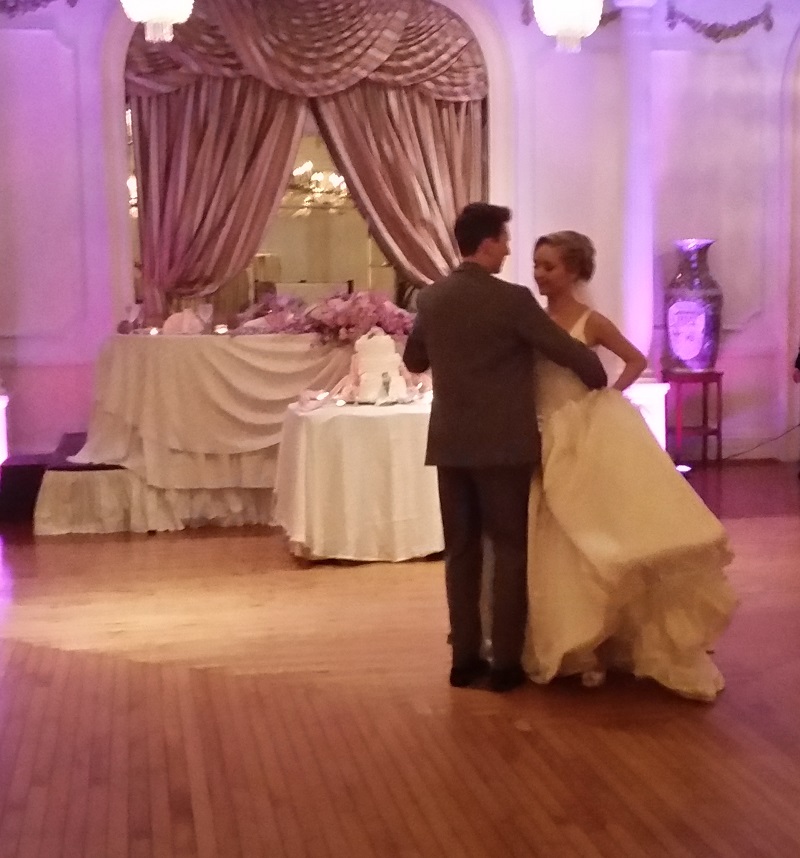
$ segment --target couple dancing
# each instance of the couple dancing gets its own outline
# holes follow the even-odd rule
[[[605,318],[578,301],[574,290],[594,274],[594,249],[588,238],[572,232],[555,233],[537,240],[533,274],[549,305],[546,313],[528,289],[496,278],[509,251],[508,208],[473,202],[456,220],[455,235],[463,262],[451,275],[423,290],[403,359],[411,372],[433,371],[434,387],[426,462],[436,466],[445,542],[445,566],[452,649],[451,685],[461,688],[486,682],[493,691],[511,691],[527,679],[545,683],[557,675],[580,674],[587,685],[600,684],[608,667],[651,678],[685,697],[713,700],[725,683],[707,651],[727,624],[736,602],[722,570],[730,558],[724,529],[671,464],[636,409],[620,393],[644,371],[645,357]],[[493,662],[483,659],[482,593],[484,537],[491,547],[492,563],[488,628]],[[591,347],[603,344],[624,361],[625,368],[610,390],[605,371]]]

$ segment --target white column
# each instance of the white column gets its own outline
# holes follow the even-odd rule
[[[653,8],[657,0],[616,0],[616,5],[621,11],[626,117],[626,138],[623,246],[623,327],[625,335],[645,354],[649,354],[653,331],[654,275],[654,191],[652,145],[652,69],[651,48]],[[645,377],[626,391],[626,395],[639,409],[661,446],[666,448],[666,394],[670,386],[654,381],[652,367]]]
[[[653,10],[656,0],[616,0],[616,5],[621,11],[626,117],[626,147],[623,240],[623,329],[626,336],[646,355],[650,350],[653,325],[654,209],[654,191],[652,153],[651,75],[651,46]]]

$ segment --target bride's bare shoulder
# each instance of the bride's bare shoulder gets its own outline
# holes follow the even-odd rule
[[[601,313],[587,306],[586,310],[584,326],[584,333],[586,338],[587,344],[591,346],[601,344],[608,335],[610,331],[616,330],[614,324],[605,316]]]

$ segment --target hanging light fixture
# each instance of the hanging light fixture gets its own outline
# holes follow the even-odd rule
[[[314,210],[324,210],[338,214],[353,203],[344,178],[336,172],[316,169],[312,161],[307,161],[294,169],[282,202],[282,207],[295,210],[293,216],[307,216]]]
[[[534,13],[538,26],[545,35],[555,37],[558,49],[570,52],[579,52],[581,40],[592,34],[599,26],[603,10],[603,0],[532,0]]]
[[[145,39],[150,42],[160,42],[171,41],[173,37],[173,25],[183,23],[189,18],[193,5],[193,0],[121,0],[122,7],[128,18],[135,23],[143,23],[145,30]]]

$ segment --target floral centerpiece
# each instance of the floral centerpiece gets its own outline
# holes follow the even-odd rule
[[[383,294],[366,291],[342,292],[309,306],[299,297],[268,293],[231,321],[229,332],[233,334],[315,334],[322,344],[352,345],[362,336],[377,328],[396,339],[405,338],[411,331],[414,319],[413,314],[399,307]],[[118,326],[118,333],[130,333],[140,326],[141,321],[138,316],[128,318]],[[187,315],[195,312],[186,310]]]
[[[379,293],[363,291],[351,293],[338,293],[308,308],[305,313],[305,318],[308,324],[308,330],[317,334],[322,342],[354,343],[362,336],[377,328],[396,338],[406,337],[412,330],[414,315],[396,305],[385,296]]]

